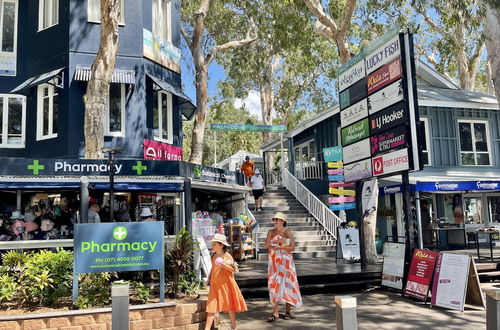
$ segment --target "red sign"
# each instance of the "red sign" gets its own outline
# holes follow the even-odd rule
[[[144,139],[144,159],[149,160],[159,160],[178,161],[182,161],[182,148],[177,147],[167,144],[149,140]]]
[[[386,86],[400,78],[402,75],[401,60],[399,56],[396,59],[385,65],[368,76],[367,84],[368,90],[368,95]]]
[[[352,183],[335,182],[330,182],[329,185],[330,188],[345,187],[353,187],[356,185]]]
[[[392,152],[376,157],[372,158],[372,162],[373,174],[375,176],[393,173],[404,171],[409,169],[409,164],[408,149],[407,148]]]
[[[404,293],[407,296],[411,296],[421,300],[426,301],[428,296],[429,287],[431,283],[437,257],[439,253],[432,251],[419,249],[415,249],[411,262],[407,281]]]

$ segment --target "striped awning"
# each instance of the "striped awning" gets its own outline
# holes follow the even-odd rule
[[[111,79],[111,83],[116,83],[135,84],[135,70],[125,70],[115,69],[113,75]],[[77,67],[75,73],[74,80],[81,81],[89,81],[91,78],[91,67]]]

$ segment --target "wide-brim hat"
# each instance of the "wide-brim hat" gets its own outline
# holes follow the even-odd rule
[[[145,217],[152,216],[153,214],[150,208],[148,207],[144,207],[141,212],[140,215],[140,217]]]
[[[17,210],[13,212],[12,213],[12,217],[11,215],[10,219],[24,219],[24,217],[21,213],[21,211]]]
[[[210,242],[211,243],[217,242],[222,244],[226,246],[230,246],[227,242],[226,236],[222,234],[215,234]]]
[[[284,221],[285,222],[287,222],[287,219],[285,214],[281,212],[277,212],[273,217],[273,219],[280,219]]]
[[[260,170],[259,169],[255,169],[254,173],[256,174],[260,174]]]

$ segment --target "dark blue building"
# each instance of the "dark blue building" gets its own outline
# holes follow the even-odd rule
[[[90,68],[99,47],[100,17],[100,0],[2,0],[0,11],[1,23],[0,82],[1,126],[0,157],[53,158],[81,158],[84,154],[84,106],[83,99],[90,76]],[[108,109],[105,114],[105,146],[120,146],[124,148],[121,158],[144,158],[144,148],[145,140],[167,145],[178,153],[182,153],[182,117],[189,118],[194,114],[195,107],[181,89],[180,60],[180,7],[178,0],[120,0],[119,49],[111,85]]]

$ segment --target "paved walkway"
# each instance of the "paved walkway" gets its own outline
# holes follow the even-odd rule
[[[486,328],[485,319],[485,309],[467,306],[465,312],[452,311],[430,306],[408,298],[404,298],[401,294],[383,289],[376,290],[354,293],[350,294],[357,298],[358,329],[466,329],[477,330]],[[304,306],[301,310],[291,311],[295,318],[291,320],[280,319],[272,323],[267,323],[265,319],[271,309],[267,298],[246,299],[249,311],[237,315],[238,329],[242,330],[247,329],[336,329],[334,299],[335,293],[303,296]],[[221,314],[221,325],[219,329],[229,329],[229,321],[226,314]]]

